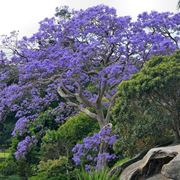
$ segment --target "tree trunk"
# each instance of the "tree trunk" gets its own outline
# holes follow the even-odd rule
[[[180,143],[180,118],[178,114],[174,113],[173,116],[173,121],[172,119],[173,123],[173,127],[175,139],[175,143]]]
[[[96,169],[98,170],[102,170],[107,166],[107,162],[106,158],[99,158],[98,157],[97,162]],[[100,149],[98,155],[100,157],[101,155],[102,154],[107,152],[107,144],[103,142],[102,142],[100,146]]]
[[[104,128],[108,123],[105,118],[102,110],[98,110],[100,111],[97,111],[97,117],[100,128],[101,131],[103,127]],[[98,170],[102,170],[103,169],[107,166],[107,162],[106,158],[98,158],[97,161],[96,169]],[[106,143],[102,142],[100,146],[100,150],[99,151],[98,156],[102,156],[100,155],[107,152],[107,147],[108,147]]]
[[[174,131],[175,141],[175,143],[180,143],[180,132],[178,131]]]

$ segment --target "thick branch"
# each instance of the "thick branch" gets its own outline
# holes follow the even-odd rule
[[[94,109],[95,105],[86,98],[83,94],[82,89],[79,83],[77,83],[78,89],[78,93],[75,93],[75,96],[78,101],[83,104],[89,107],[93,107]]]
[[[68,105],[76,107],[82,112],[83,112],[92,118],[97,120],[97,115],[86,108],[85,108],[80,105],[76,103],[71,101],[70,98],[72,98],[72,96],[64,93],[64,92],[59,86],[58,90],[58,94],[59,92],[60,96],[66,99]]]
[[[86,108],[85,108],[78,106],[81,112],[83,112],[92,118],[97,120],[97,115]]]
[[[110,58],[114,52],[115,44],[112,44],[112,48],[111,49],[104,62],[105,65],[109,63],[110,59]]]
[[[59,95],[63,98],[71,98],[75,96],[72,96],[71,92],[70,94],[65,91],[64,90],[62,87],[58,87],[57,91]]]
[[[111,109],[114,104],[114,102],[118,94],[119,93],[115,93],[112,97],[110,101],[110,103],[107,110],[106,117],[106,122],[109,122],[110,118]]]
[[[104,82],[103,86],[101,81],[100,85],[98,95],[96,102],[97,106],[100,106],[101,102],[107,87],[107,78]]]

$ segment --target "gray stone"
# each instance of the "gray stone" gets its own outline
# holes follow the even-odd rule
[[[140,160],[130,165],[123,170],[120,177],[121,180],[180,180],[180,145],[175,145],[173,146],[168,146],[164,147],[154,148],[148,151],[148,153]]]
[[[162,174],[167,177],[175,180],[180,180],[180,155],[177,156],[171,161],[167,164],[166,164],[162,167],[161,174]]]

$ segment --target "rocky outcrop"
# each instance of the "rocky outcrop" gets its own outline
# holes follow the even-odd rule
[[[167,164],[166,164],[162,167],[161,174],[162,174],[166,177],[177,180],[180,180],[180,154],[178,154],[174,159]]]
[[[180,145],[173,145],[175,146],[170,146],[164,147],[154,148],[148,151],[148,153],[140,160],[130,165],[123,170],[120,177],[121,180],[171,180],[180,180]]]

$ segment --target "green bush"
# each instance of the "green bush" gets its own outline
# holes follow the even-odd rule
[[[0,180],[21,180],[23,179],[19,176],[15,175],[10,176],[6,176],[0,175]]]
[[[29,178],[29,180],[44,180],[48,179],[53,180],[66,180],[70,178],[69,175],[70,175],[69,172],[70,168],[68,164],[68,159],[65,157],[60,157],[60,158],[55,160],[41,161],[40,162],[38,166],[38,172],[36,176]]]
[[[36,135],[36,137],[41,139],[42,134],[43,133],[48,130],[57,129],[58,127],[57,121],[56,123],[55,120],[55,116],[53,116],[52,111],[52,110],[50,107],[49,109],[43,112],[30,124],[29,131],[30,131],[32,135]],[[41,133],[39,133],[40,131]]]
[[[12,135],[11,134],[13,130],[15,123],[16,123],[15,114],[14,112],[6,112],[6,117],[4,121],[0,122],[0,138],[1,148],[7,148],[9,147],[11,143],[11,139]]]
[[[89,134],[94,132],[98,130],[98,125],[96,121],[90,118],[86,115],[82,113],[79,114],[70,118],[66,121],[66,123],[61,126],[60,126],[58,130],[54,130],[48,131],[47,132],[43,139],[41,150],[42,154],[42,158],[43,160],[52,159],[56,159],[60,156],[65,156],[70,157],[72,154],[71,150],[75,145],[76,143],[80,141],[84,138]]]
[[[119,111],[120,118],[119,119],[115,126],[116,130],[115,129],[116,132],[119,136],[118,141],[115,143],[114,148],[116,152],[122,154],[126,157],[128,156],[131,157],[141,152],[142,151],[164,143],[172,139],[172,131],[170,130],[169,117],[167,116],[162,116],[162,114],[157,111],[151,116],[147,114],[141,109],[142,110],[137,110],[137,107],[130,106],[128,104],[121,106],[122,110],[123,111]],[[127,106],[125,111],[123,107],[123,106]],[[152,109],[151,105],[148,107]]]
[[[3,175],[7,176],[16,174],[17,170],[17,163],[13,160],[15,159],[9,158],[4,161],[0,163],[0,173]]]
[[[143,150],[165,142],[169,139],[172,139],[173,132],[174,130],[175,137],[180,141],[180,122],[178,115],[180,107],[179,91],[180,83],[180,50],[171,56],[167,56],[154,57],[146,63],[140,72],[136,74],[129,80],[122,82],[119,86],[116,101],[112,111],[114,123],[115,123],[116,131],[119,135],[119,140],[116,144],[116,151],[124,153],[128,156],[131,156],[138,153]]]
[[[4,120],[0,122],[0,141],[1,149],[4,146],[6,149],[11,143],[11,133],[13,129],[17,119],[15,117],[15,112],[11,112],[9,108],[7,106],[6,111],[6,112],[3,116],[3,118]],[[2,79],[0,79],[0,83],[4,83],[8,85],[8,86],[10,85],[18,82],[18,70],[17,66],[11,65],[7,65],[1,64],[0,67],[0,75],[3,74],[5,73],[3,72],[7,72],[5,80],[4,78]]]
[[[14,156],[15,149],[18,141],[19,140],[15,137],[16,138],[12,138],[12,141],[11,148],[7,150],[7,155],[6,153],[7,158],[2,162],[0,164],[0,173],[4,176],[12,179],[13,177],[14,179],[14,175],[16,175],[22,179],[28,179],[26,178],[32,174],[31,164],[27,159],[23,159],[18,161],[17,162]],[[12,177],[12,178],[10,177],[11,175]]]

